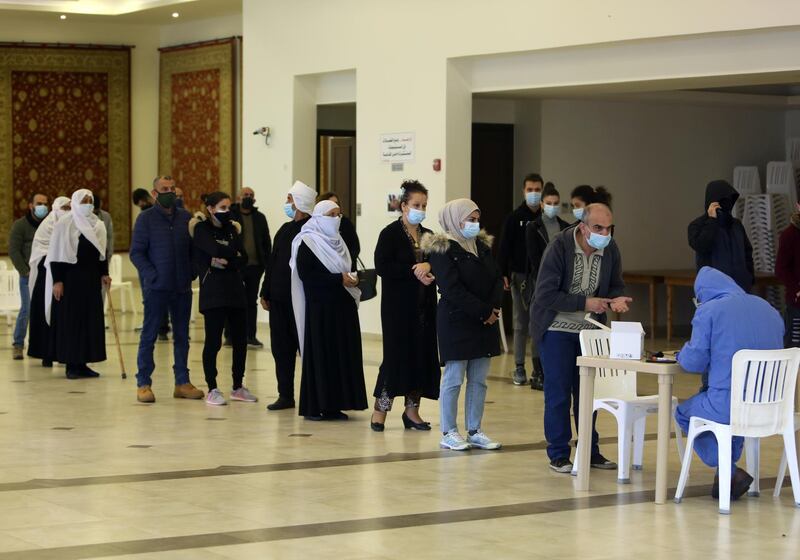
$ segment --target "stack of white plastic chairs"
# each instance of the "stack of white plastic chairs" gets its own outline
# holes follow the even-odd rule
[[[758,167],[754,166],[738,166],[734,168],[733,182],[733,186],[740,196],[733,210],[733,216],[741,220],[744,218],[744,210],[747,196],[752,195],[757,195],[762,193],[760,178]]]

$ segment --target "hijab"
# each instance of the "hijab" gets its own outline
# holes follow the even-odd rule
[[[350,273],[352,263],[350,254],[339,232],[340,217],[333,217],[324,215],[339,206],[332,201],[327,200],[319,203],[313,208],[311,217],[303,226],[300,232],[293,240],[290,263],[291,273],[292,300],[298,334],[298,338],[301,356],[303,352],[305,324],[305,295],[302,282],[297,269],[297,257],[301,243],[305,244],[320,261],[330,273]],[[357,287],[346,288],[358,306],[360,299],[361,292]]]
[[[468,252],[478,256],[476,238],[469,239],[465,238],[461,231],[461,224],[466,221],[470,214],[480,208],[471,199],[457,199],[447,203],[439,212],[439,223],[444,230],[448,238],[456,242]]]
[[[70,203],[70,199],[63,196],[56,198],[52,205],[52,210],[42,221],[37,229],[33,239],[29,261],[30,266],[29,291],[32,296],[38,275],[38,266],[41,260],[47,256],[50,240],[55,224],[69,210],[63,210],[64,206]]]
[[[314,206],[317,194],[315,190],[300,181],[296,181],[288,193],[292,195],[295,207],[302,212],[310,215],[314,210],[315,206]]]

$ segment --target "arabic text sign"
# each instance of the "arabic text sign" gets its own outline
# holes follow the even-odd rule
[[[394,163],[414,161],[415,153],[415,133],[410,132],[404,133],[394,133],[382,134],[380,137],[381,160]]]

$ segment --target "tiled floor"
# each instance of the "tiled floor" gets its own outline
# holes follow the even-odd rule
[[[104,374],[99,380],[67,381],[61,368],[44,369],[35,361],[11,361],[10,328],[0,324],[0,447],[0,558],[142,558],[174,559],[271,558],[423,559],[518,558],[664,558],[733,555],[795,558],[800,550],[800,510],[795,509],[788,484],[779,500],[773,499],[768,481],[760,498],[746,498],[734,505],[732,516],[720,516],[707,492],[713,473],[695,460],[689,498],[681,504],[653,505],[655,441],[646,443],[645,470],[632,473],[632,485],[617,485],[614,472],[593,472],[591,493],[576,493],[572,477],[549,472],[543,443],[542,394],[510,384],[511,359],[502,356],[493,361],[484,429],[506,445],[501,452],[439,452],[437,403],[423,402],[422,415],[435,424],[432,433],[405,432],[396,410],[382,435],[369,431],[369,412],[354,413],[346,423],[309,423],[296,416],[295,410],[269,414],[263,407],[277,394],[270,350],[250,350],[246,383],[262,401],[211,409],[202,403],[171,399],[170,344],[157,344],[156,405],[135,403],[135,358],[137,337],[131,315],[120,320],[122,344],[130,378],[123,381],[109,332],[109,360],[96,368]],[[381,357],[380,342],[365,340],[364,354],[368,391],[372,389]],[[605,455],[616,459],[616,425],[602,414],[598,423]],[[202,322],[192,328],[193,381],[204,388],[201,365]],[[779,456],[778,441],[767,441],[762,450],[762,478],[774,478]],[[686,375],[677,381],[676,394],[683,399],[693,393],[698,380]],[[655,380],[642,377],[639,392],[656,393]],[[677,453],[670,460],[670,485],[677,482]],[[229,350],[223,350],[221,371],[230,366]],[[648,433],[655,433],[655,419],[648,421]],[[261,326],[260,338],[268,342],[266,326]]]

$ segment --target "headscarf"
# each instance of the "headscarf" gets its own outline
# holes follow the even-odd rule
[[[469,239],[465,238],[461,232],[461,224],[466,221],[470,214],[480,208],[471,199],[456,199],[445,204],[439,213],[439,223],[444,230],[448,238],[456,242],[467,251],[477,256],[478,252],[475,238]]]
[[[304,224],[300,232],[293,240],[290,264],[291,272],[292,302],[297,326],[299,346],[302,355],[304,346],[305,316],[305,295],[302,282],[297,269],[297,257],[301,242],[305,244],[320,261],[330,273],[350,273],[352,263],[349,251],[340,234],[336,222],[341,219],[324,215],[339,206],[328,199],[317,204],[313,209],[311,218]],[[361,292],[357,287],[346,288],[358,306],[360,300]]]
[[[87,189],[79,189],[71,196],[71,204],[72,210],[55,224],[52,234],[45,263],[47,271],[47,277],[46,294],[48,289],[52,292],[52,273],[51,262],[77,263],[77,255],[79,239],[82,234],[98,251],[100,260],[105,260],[107,239],[105,224],[93,213],[83,217],[78,208],[86,196],[93,196],[91,191]],[[45,313],[48,324],[50,323],[51,299],[45,299]]]
[[[61,195],[55,199],[52,205],[52,210],[42,221],[37,229],[33,239],[29,261],[30,266],[29,287],[30,294],[32,295],[38,275],[38,266],[41,260],[47,256],[50,240],[55,224],[69,210],[62,210],[64,206],[70,203],[70,199]]]
[[[295,207],[302,212],[306,214],[312,214],[317,194],[315,190],[300,181],[296,181],[288,193],[292,195]]]

